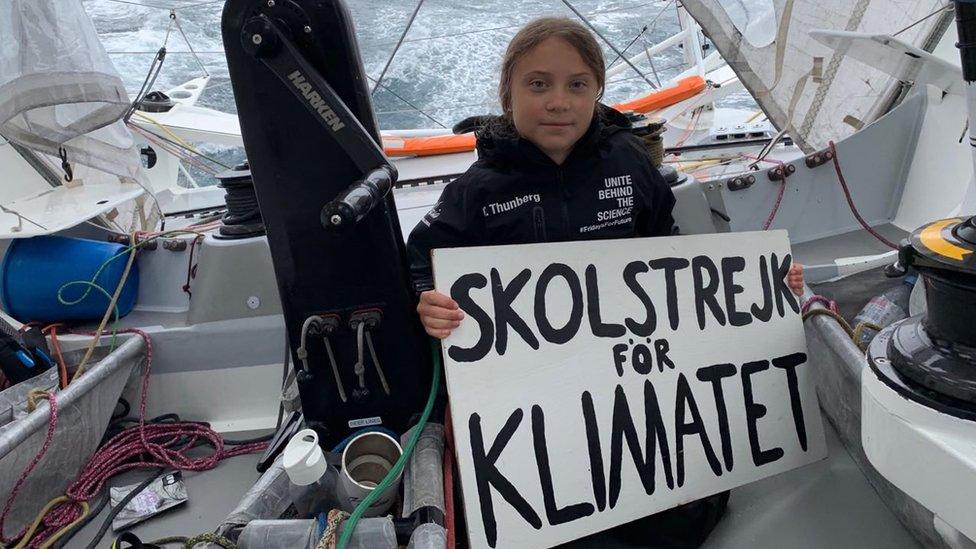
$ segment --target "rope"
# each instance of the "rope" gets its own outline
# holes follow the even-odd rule
[[[778,160],[767,160],[763,158],[745,155],[741,157],[753,159],[757,162],[764,162],[778,165],[781,170],[783,179],[774,205],[767,219],[763,224],[761,229],[765,231],[769,229],[775,219],[784,197],[787,184],[788,173],[786,164],[782,161]]]
[[[146,424],[145,413],[152,358],[152,346],[150,337],[139,329],[129,329],[124,332],[139,334],[146,343],[146,365],[143,374],[138,425],[125,429],[103,445],[89,461],[83,473],[67,491],[67,495],[76,500],[89,500],[99,493],[108,478],[131,469],[167,466],[174,469],[189,471],[200,471],[212,469],[222,459],[263,450],[267,443],[255,443],[242,445],[229,450],[224,449],[223,438],[204,424],[191,422],[178,422],[163,424]],[[199,442],[207,443],[217,450],[210,455],[193,459],[184,454],[187,450]]]
[[[172,19],[167,29],[167,33],[164,41],[164,45],[157,51],[144,80],[138,92],[122,118],[123,122],[128,122],[131,116],[136,110],[139,104],[144,98],[144,94],[147,93],[154,83],[161,71],[162,65],[165,59],[166,53],[165,45],[168,41],[169,36],[172,26]]]
[[[841,185],[851,212],[864,229],[881,242],[893,249],[897,250],[898,246],[888,240],[877,232],[867,224],[858,211],[854,203],[849,189],[841,168],[836,148],[833,141],[829,141],[829,148],[833,157],[833,162],[840,186]]]
[[[28,544],[44,547],[74,527],[78,522],[86,519],[89,501],[94,499],[101,492],[109,478],[132,469],[169,467],[177,470],[200,471],[213,469],[222,459],[262,451],[267,448],[267,442],[250,442],[227,450],[223,438],[203,423],[177,422],[162,424],[147,424],[145,418],[152,359],[152,342],[146,332],[132,328],[119,332],[136,334],[143,338],[146,346],[145,368],[142,374],[139,425],[124,429],[99,448],[86,464],[80,476],[68,488],[65,495],[50,502],[38,515],[32,528],[16,538],[23,540],[12,549],[21,549]],[[56,403],[53,395],[45,395],[51,402],[51,420],[45,445],[22,476],[8,500],[4,512],[0,517],[0,532],[16,492],[47,450],[56,424]],[[202,443],[215,448],[212,454],[197,458],[189,458],[185,453]],[[47,528],[37,533],[37,528],[42,524]],[[78,332],[93,336],[93,332]]]
[[[803,321],[815,316],[822,315],[831,317],[840,325],[851,339],[854,340],[854,331],[846,320],[842,316],[835,312],[828,309],[812,309],[802,315]]]
[[[196,545],[200,543],[210,543],[215,544],[225,549],[236,549],[237,545],[231,540],[221,535],[214,533],[203,533],[188,539],[185,543],[185,549],[191,549]]]
[[[185,547],[186,543],[190,538],[186,536],[168,536],[166,537],[160,538],[152,541],[147,544],[150,545],[165,545],[177,543]]]
[[[782,183],[778,192],[777,198],[769,216],[762,226],[762,230],[768,230],[774,220],[779,208],[780,208],[785,192],[787,184],[785,170]]]
[[[181,150],[188,150],[179,145],[174,143],[170,140],[152,132],[146,130],[136,125],[129,123],[128,127],[143,136],[151,143],[168,153],[190,164],[211,176],[217,175],[218,171],[203,163],[193,156]],[[201,157],[216,163],[216,161],[204,155],[198,155]]]
[[[86,366],[94,351],[113,311],[116,317],[116,324],[118,321],[118,314],[117,303],[130,272],[136,256],[137,245],[135,233],[131,234],[131,244],[128,259],[118,284],[100,323],[97,328],[94,336],[76,370],[72,380],[73,381],[77,379],[84,373]],[[61,292],[59,288],[59,299]],[[113,328],[113,339],[115,331]]]
[[[814,303],[819,303],[834,313],[839,313],[836,302],[820,295],[815,294],[804,302],[801,307],[801,313],[806,314]]]
[[[166,126],[149,115],[139,111],[134,114],[160,128],[171,139],[166,139],[159,135],[148,132],[153,136],[165,141],[172,145],[188,151],[194,155],[207,160],[225,169],[230,169],[230,166],[202,153],[191,144],[181,138]],[[205,166],[200,169],[208,170]]]
[[[8,496],[0,516],[0,541],[5,545],[21,538],[29,539],[30,536],[23,532],[12,538],[6,538],[3,534],[5,521],[19,492],[27,478],[44,456],[51,444],[57,424],[57,406],[56,397],[53,393],[49,393],[44,396],[49,402],[50,409],[48,427],[42,447],[24,470]],[[31,533],[37,528],[37,520],[30,528],[28,533]],[[13,548],[18,549],[24,547],[24,540]]]
[[[836,302],[820,295],[815,294],[806,300],[802,305],[801,309],[803,322],[814,316],[827,316],[835,320],[844,330],[860,350],[864,351],[866,347],[861,340],[864,330],[870,329],[879,332],[883,328],[874,323],[863,321],[857,324],[854,328],[839,314]],[[827,308],[814,309],[810,308],[815,304],[819,304]]]
[[[98,545],[100,541],[111,526],[114,519],[130,502],[150,485],[166,471],[162,468],[159,468],[151,475],[146,478],[126,494],[110,511],[96,534],[88,544],[85,549],[95,549]]]
[[[69,384],[67,367],[57,335],[57,327],[63,327],[63,324],[57,323],[47,326],[42,329],[42,333],[46,333],[50,337],[52,346],[54,350],[56,360],[58,365],[59,381],[59,388],[63,389]]]
[[[196,275],[197,266],[193,261],[194,250],[204,237],[202,234],[195,237],[190,243],[189,248],[189,256],[186,281],[182,288],[182,289],[188,296],[188,298],[192,298],[191,285],[191,281]]]
[[[336,509],[329,510],[325,531],[314,549],[335,549],[337,541],[338,532],[340,525],[350,517],[350,514],[344,511]]]
[[[447,541],[446,548],[454,549],[456,546],[456,537],[454,517],[454,449],[453,424],[449,406],[445,406],[445,413],[444,425],[445,433],[445,444],[443,457],[444,477],[444,490],[445,524]]]
[[[882,327],[874,323],[866,321],[862,321],[855,326],[852,335],[854,342],[864,351],[870,340],[866,341],[862,341],[865,330],[872,330],[877,333],[883,329]]]

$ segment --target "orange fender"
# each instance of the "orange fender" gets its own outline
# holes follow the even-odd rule
[[[694,96],[705,89],[706,83],[702,77],[696,75],[683,78],[671,87],[655,91],[643,97],[613,105],[614,109],[623,112],[630,112],[645,113],[664,108]]]
[[[385,154],[392,157],[405,156],[429,156],[474,151],[476,139],[473,133],[424,137],[407,137],[383,136],[382,140]],[[704,90],[706,86],[705,80],[699,76],[691,76],[678,81],[674,86],[652,92],[644,97],[612,105],[617,111],[645,113],[669,106],[694,96]]]
[[[385,153],[389,156],[426,156],[457,153],[475,150],[475,139],[474,132],[456,135],[452,134],[426,137],[407,137],[383,136],[382,140]]]

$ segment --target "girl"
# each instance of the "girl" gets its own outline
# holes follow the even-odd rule
[[[540,18],[524,26],[512,40],[502,61],[499,94],[504,115],[489,120],[477,133],[478,161],[445,188],[439,201],[410,234],[408,248],[412,278],[420,294],[418,312],[427,334],[442,339],[461,323],[464,314],[450,297],[432,290],[430,251],[435,248],[671,235],[673,228],[672,208],[675,198],[638,139],[629,133],[630,122],[620,113],[598,103],[605,86],[605,71],[602,51],[592,35],[578,23],[564,18]],[[596,195],[604,186],[604,178],[627,176],[634,188],[634,206],[629,215],[604,222],[597,214],[611,208]],[[803,290],[802,266],[794,264],[788,276],[788,285],[799,295]]]
[[[579,24],[565,18],[542,18],[529,23],[512,38],[502,62],[499,93],[503,116],[486,119],[477,134],[478,161],[445,188],[439,201],[410,234],[408,248],[412,278],[421,294],[417,310],[428,335],[443,339],[458,325],[465,315],[451,298],[432,290],[430,251],[436,248],[672,235],[673,227],[672,209],[676,200],[638,138],[627,131],[631,124],[623,115],[598,103],[605,86],[605,68],[602,51],[592,35]],[[695,547],[701,544],[722,515],[728,498],[727,492],[654,515],[614,530],[615,534],[644,547]],[[606,178],[615,178],[633,187],[634,205],[630,211],[609,221],[597,214],[613,208],[598,196]],[[787,279],[796,293],[802,292],[802,270],[796,265]]]

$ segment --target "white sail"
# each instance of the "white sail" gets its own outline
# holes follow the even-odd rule
[[[138,178],[140,167],[138,152],[131,135],[119,120],[131,104],[122,81],[99,40],[94,27],[79,0],[8,0],[0,3],[0,38],[4,39],[0,53],[0,134],[31,149],[53,155],[65,150],[69,162],[87,165],[121,177]]]
[[[846,55],[843,50],[834,51],[810,36],[809,31],[817,29],[841,30],[880,34],[897,34],[899,39],[929,51],[951,22],[952,15],[945,0],[682,0],[682,4],[697,21],[775,125],[787,131],[801,149],[808,152],[824,147],[829,141],[843,138],[885,113],[897,96],[901,80],[910,80],[911,75],[894,78]]]

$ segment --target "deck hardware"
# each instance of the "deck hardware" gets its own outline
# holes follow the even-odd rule
[[[788,176],[793,174],[796,170],[795,166],[791,164],[784,164],[771,169],[766,173],[771,181],[784,181]]]
[[[752,186],[756,181],[755,175],[749,175],[737,176],[727,180],[726,185],[729,191],[737,191],[746,189]]]
[[[833,160],[833,152],[828,149],[822,151],[818,151],[805,157],[805,163],[808,168],[814,168],[829,162]]]

